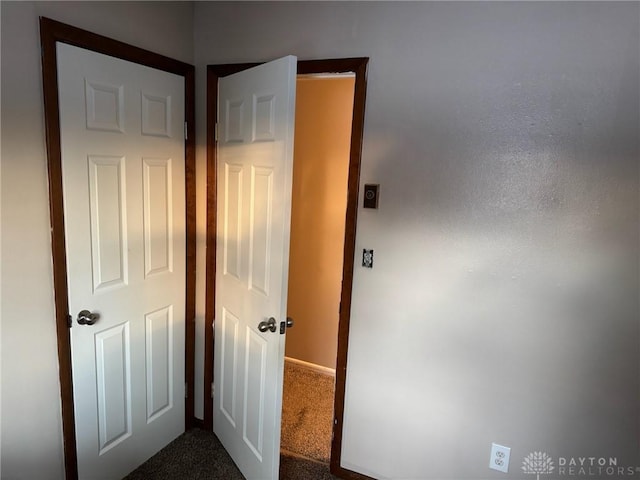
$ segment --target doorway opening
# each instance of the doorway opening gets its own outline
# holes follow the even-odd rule
[[[335,385],[330,462],[330,472],[343,478],[367,478],[341,467],[342,435],[344,408],[353,273],[355,254],[355,237],[366,91],[368,58],[356,58],[298,61],[297,75],[349,73],[354,76],[353,106],[349,145],[349,154],[346,211],[344,215],[343,258],[340,287],[339,318],[337,332],[337,349],[335,365]],[[217,174],[216,168],[217,154],[216,126],[218,106],[218,82],[220,78],[257,66],[259,63],[208,65],[207,72],[207,225],[205,323],[204,419],[203,427],[213,430],[213,365],[214,329],[216,261],[216,196]]]
[[[295,320],[295,327],[287,332],[283,395],[281,453],[329,464],[331,455],[331,447],[341,283],[344,260],[344,241],[351,130],[353,111],[355,77],[353,73],[340,74],[298,75],[297,79],[290,250],[287,315]]]

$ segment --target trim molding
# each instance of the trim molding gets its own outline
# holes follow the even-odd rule
[[[194,423],[194,371],[196,233],[195,212],[196,202],[195,179],[195,70],[194,66],[103,36],[40,16],[40,29],[47,161],[48,165],[55,310],[61,397],[65,475],[68,480],[78,479],[70,333],[67,321],[68,311],[68,294],[62,182],[56,43],[64,43],[179,75],[185,78],[185,119],[187,123],[187,137],[185,143],[186,237],[185,333],[185,380],[188,386],[185,404],[185,427],[189,429]]]
[[[285,362],[287,362],[298,366],[324,375],[331,376],[335,378],[336,370],[331,368],[308,362],[294,358],[288,357],[285,356]]]

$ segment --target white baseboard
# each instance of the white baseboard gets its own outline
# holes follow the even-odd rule
[[[285,357],[285,361],[314,371],[322,374],[331,376],[335,378],[335,369],[333,369],[323,366],[293,358]]]

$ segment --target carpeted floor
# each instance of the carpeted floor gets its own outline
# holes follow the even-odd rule
[[[285,369],[283,399],[280,480],[337,480],[329,471],[330,447],[332,427],[334,391],[334,378],[286,361]],[[125,478],[128,480],[245,480],[216,436],[211,432],[198,429],[193,429],[186,432]]]
[[[245,480],[216,436],[211,432],[198,429],[193,429],[186,432],[125,478],[127,480]],[[328,465],[294,456],[281,454],[280,480],[338,480],[329,471]]]
[[[304,367],[286,360],[284,372],[283,403],[282,416],[281,447],[283,451],[326,463],[330,462],[334,392],[334,378]]]

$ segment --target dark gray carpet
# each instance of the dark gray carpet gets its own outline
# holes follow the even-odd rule
[[[281,447],[283,451],[290,452],[307,458],[329,463],[331,443],[334,393],[334,378],[291,362],[285,362],[284,377],[281,440]]]
[[[211,432],[198,429],[193,429],[186,432],[125,478],[127,480],[245,480],[216,436]],[[281,455],[280,480],[338,480],[330,472],[326,464],[288,455]]]

